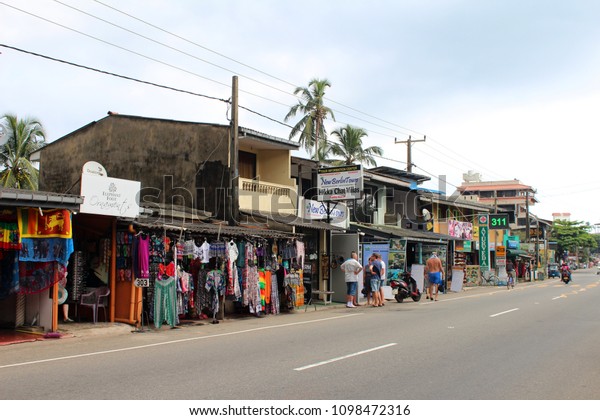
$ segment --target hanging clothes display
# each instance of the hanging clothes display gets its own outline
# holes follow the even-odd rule
[[[220,296],[224,295],[225,287],[225,283],[224,279],[223,272],[219,270],[212,270],[206,275],[206,280],[205,289],[211,292],[212,300],[212,305],[213,319],[219,310],[219,302]]]
[[[251,314],[257,314],[262,311],[261,300],[260,288],[259,281],[259,276],[258,271],[256,266],[247,266],[244,272],[244,276],[246,284],[243,302],[244,306],[248,307]]]
[[[150,277],[149,265],[150,263],[150,240],[149,236],[142,233],[138,236],[137,243],[137,263],[138,267],[137,274],[140,278],[146,279]]]
[[[235,297],[235,299],[240,299],[242,295],[241,291],[239,287],[238,278],[238,273],[236,265],[236,262],[239,255],[237,246],[232,239],[227,245],[227,284],[226,295]]]
[[[304,305],[304,289],[303,282],[300,276],[297,272],[289,272],[285,277],[284,282],[287,291],[290,304],[294,307],[299,307]]]
[[[176,305],[177,303],[176,282],[174,277],[168,277],[164,280],[159,280],[154,283],[154,324],[157,329],[165,322],[172,327],[176,326],[178,322],[177,309]]]
[[[21,250],[21,244],[20,237],[18,229],[18,224],[15,222],[0,222],[0,250]]]

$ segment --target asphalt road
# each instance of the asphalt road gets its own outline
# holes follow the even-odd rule
[[[518,286],[513,290],[490,288],[444,295],[439,302],[388,302],[384,308],[361,307],[354,309],[341,308],[261,318],[253,318],[154,333],[93,337],[19,344],[0,349],[0,397],[9,400],[98,399],[125,400],[266,400],[356,400],[531,400],[600,399],[600,364],[597,359],[600,346],[600,278],[591,269],[574,272],[572,284],[566,286],[555,279]]]

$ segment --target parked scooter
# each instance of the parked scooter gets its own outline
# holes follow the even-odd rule
[[[412,277],[410,272],[403,273],[401,278],[397,279],[393,279],[389,282],[392,289],[392,293],[398,303],[402,303],[404,299],[409,297],[413,299],[413,301],[418,302],[421,298],[421,293],[417,286],[416,280]]]

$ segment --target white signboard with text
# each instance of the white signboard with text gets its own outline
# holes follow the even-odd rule
[[[325,168],[318,169],[317,180],[318,189],[317,193],[319,201],[348,200],[355,199],[360,199],[363,188],[363,175],[361,165],[346,166]]]
[[[138,199],[141,186],[141,182],[103,176],[100,176],[83,173],[81,181],[81,194],[84,198],[84,202],[80,205],[80,212],[103,215],[136,218],[139,214],[139,204]]]
[[[330,224],[339,227],[348,228],[349,214],[347,206],[341,203],[329,203],[329,209],[328,207],[328,203],[324,203],[319,201],[304,199],[303,206],[303,212],[301,216],[305,219],[312,220],[327,220],[327,214],[329,213]]]

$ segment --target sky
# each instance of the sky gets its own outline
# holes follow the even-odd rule
[[[325,99],[336,118],[325,123],[328,132],[349,124],[366,129],[365,146],[379,145],[385,152],[376,164],[406,170],[406,145],[395,141],[426,139],[412,145],[413,172],[432,177],[425,186],[438,190],[440,176],[446,177],[448,194],[453,193],[467,171],[480,172],[483,182],[516,179],[534,188],[539,202],[530,210],[539,217],[551,220],[553,212],[571,212],[571,219],[595,224],[600,222],[600,183],[598,179],[600,124],[600,24],[600,2],[593,0],[490,0],[311,0],[295,1],[273,0],[0,0],[0,44],[64,61],[57,62],[0,45],[0,113],[36,118],[46,129],[48,142],[55,140],[91,122],[104,118],[109,111],[130,115],[228,125],[232,77],[239,77],[239,125],[286,139],[297,119],[283,121],[290,107],[295,104],[294,87],[307,85],[314,78],[330,80]],[[172,88],[165,89],[63,63],[67,62]],[[302,149],[292,155],[308,157]]]

